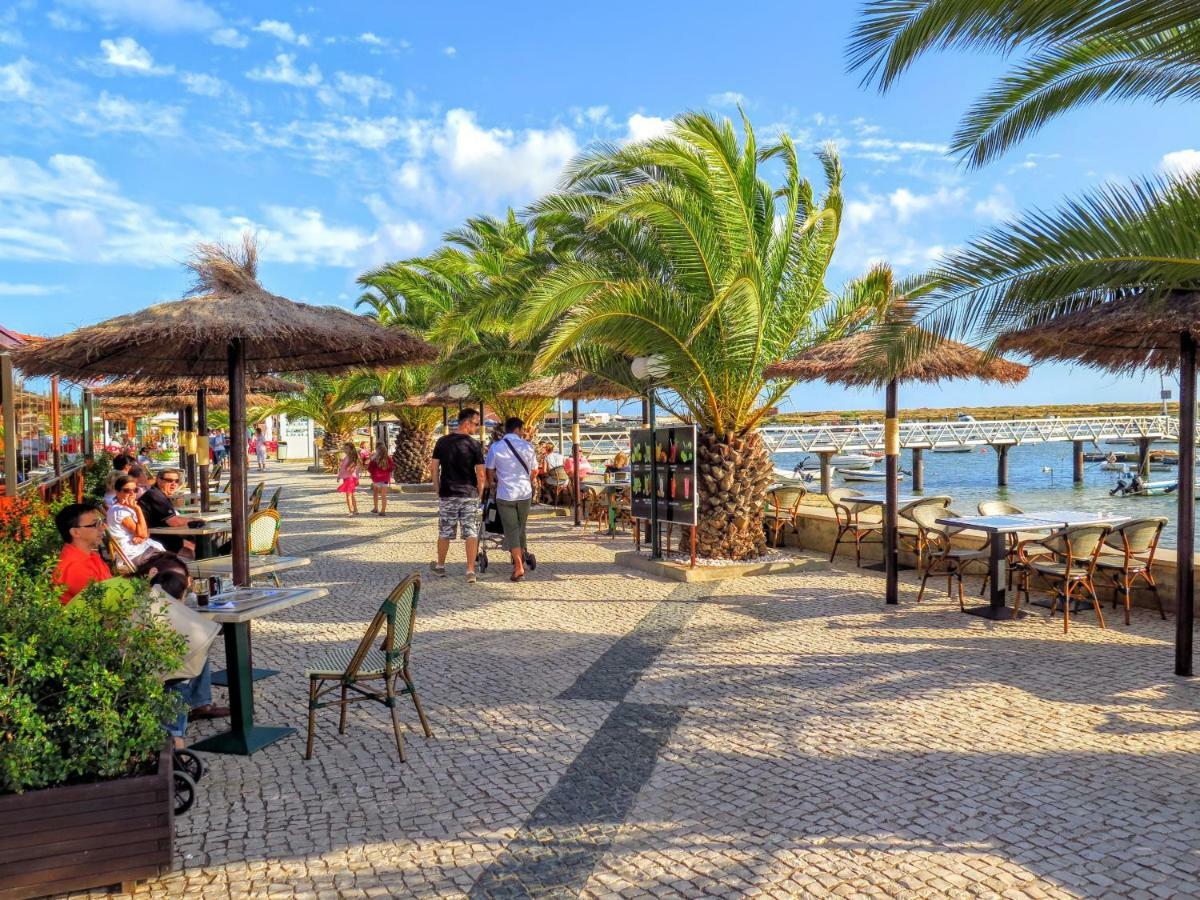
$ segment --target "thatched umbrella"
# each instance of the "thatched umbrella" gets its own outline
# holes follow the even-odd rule
[[[885,387],[885,471],[884,548],[886,579],[886,603],[898,604],[898,572],[896,556],[897,487],[899,451],[898,383],[902,381],[930,383],[957,378],[974,378],[1008,384],[1018,383],[1028,375],[1027,367],[954,341],[943,341],[898,363],[879,350],[876,333],[864,331],[817,346],[795,358],[779,362],[765,369],[765,377],[804,380],[824,380],[829,384],[857,387]]]
[[[538,377],[500,394],[506,397],[540,399],[570,399],[572,406],[572,458],[573,462],[572,483],[574,498],[574,522],[575,526],[581,525],[580,504],[580,457],[579,400],[613,399],[622,400],[637,396],[636,391],[600,376],[578,371]]]
[[[257,247],[252,236],[245,235],[240,247],[201,243],[188,264],[196,280],[184,300],[162,303],[48,340],[39,345],[14,352],[14,360],[27,374],[60,374],[80,381],[120,375],[147,379],[162,376],[213,376],[228,379],[231,440],[241,443],[245,437],[246,375],[312,371],[343,371],[366,366],[404,365],[432,361],[437,355],[435,348],[402,329],[385,327],[374,320],[342,309],[301,304],[267,292],[257,280]],[[234,582],[239,585],[249,584],[249,562],[245,537],[246,457],[240,445],[231,454],[231,493]]]
[[[1197,343],[1200,339],[1200,294],[1176,292],[1148,307],[1138,296],[1103,303],[1024,330],[1006,333],[996,343],[1002,351],[1024,353],[1035,361],[1073,362],[1119,374],[1132,374],[1152,370],[1167,372],[1178,369],[1180,377],[1180,415],[1177,502],[1176,623],[1176,675],[1191,675],[1195,593],[1194,581],[1195,499],[1196,387]]]

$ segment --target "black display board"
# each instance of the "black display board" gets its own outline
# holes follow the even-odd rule
[[[658,513],[660,521],[691,525],[696,525],[698,510],[696,468],[696,425],[681,426],[655,429],[653,445],[657,453],[657,475]],[[652,499],[652,433],[648,428],[631,431],[631,476],[632,514],[635,518],[650,519]]]

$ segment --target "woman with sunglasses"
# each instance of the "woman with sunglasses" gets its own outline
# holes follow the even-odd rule
[[[106,514],[106,519],[109,535],[128,561],[135,566],[148,553],[158,554],[164,551],[164,546],[149,537],[147,519],[138,502],[139,488],[136,477],[122,474],[114,483],[116,501]]]

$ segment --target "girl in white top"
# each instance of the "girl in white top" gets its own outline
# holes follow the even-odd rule
[[[136,565],[138,559],[150,552],[157,553],[166,550],[161,544],[149,537],[146,519],[137,501],[138,487],[136,478],[128,475],[117,476],[114,486],[116,501],[105,513],[108,533],[129,562]]]

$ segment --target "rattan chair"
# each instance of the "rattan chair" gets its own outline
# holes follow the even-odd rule
[[[764,512],[764,523],[771,531],[771,545],[778,547],[780,535],[789,524],[798,535],[799,507],[808,490],[802,486],[787,486],[777,488],[769,492],[768,497],[770,505]]]
[[[564,495],[569,495],[572,486],[571,479],[564,466],[557,466],[551,472],[544,482],[546,490],[550,493],[551,503],[556,506],[561,503]]]
[[[862,496],[862,491],[843,487],[831,489],[827,495],[833,507],[838,527],[838,531],[830,558],[830,563],[834,560],[839,546],[845,540],[853,540],[855,548],[856,565],[861,567],[861,548],[863,544],[882,543],[883,533],[882,512],[876,507],[864,507],[854,503],[852,499]],[[878,535],[878,539],[872,539],[870,535]]]
[[[317,663],[305,673],[309,680],[307,745],[304,759],[312,759],[317,710],[334,705],[340,707],[339,734],[345,734],[346,711],[349,704],[363,700],[372,700],[388,707],[391,716],[395,740],[401,762],[405,760],[404,744],[396,709],[396,700],[403,694],[410,694],[426,738],[432,738],[432,733],[418,697],[410,671],[410,652],[420,588],[420,577],[415,574],[407,577],[395,588],[381,606],[355,649],[341,648],[330,657]],[[386,627],[383,643],[376,648],[379,632]],[[396,680],[404,680],[404,689],[396,690]],[[325,699],[335,692],[340,692],[340,698]]]
[[[281,516],[275,509],[264,509],[254,513],[248,518],[247,527],[248,553],[252,556],[279,555],[279,538],[281,526]],[[278,574],[273,572],[262,577],[270,577],[278,588],[281,584]]]
[[[1152,568],[1161,533],[1168,520],[1164,517],[1152,517],[1131,520],[1116,526],[1106,538],[1097,561],[1097,568],[1111,579],[1117,594],[1123,595],[1125,624],[1130,625],[1131,590],[1138,578],[1144,579],[1157,601],[1161,617],[1165,620],[1166,616],[1162,600],[1153,577]]]
[[[986,544],[980,548],[955,546],[954,537],[967,530],[959,527],[940,524],[937,519],[959,516],[949,508],[932,505],[918,506],[911,510],[911,516],[922,532],[921,539],[925,548],[925,557],[922,567],[922,579],[916,602],[922,602],[928,579],[932,575],[945,575],[947,579],[947,595],[952,596],[952,583],[957,582],[960,609],[965,609],[963,582],[964,571],[970,563],[981,562],[986,566],[989,558],[989,551]],[[989,577],[985,571],[984,580],[985,587]]]
[[[136,571],[137,567],[127,556],[121,547],[111,535],[106,533],[104,537],[104,542],[111,568],[115,576],[126,576],[131,575]]]
[[[1100,552],[1111,529],[1108,525],[1079,525],[1062,529],[1047,536],[1041,536],[1035,541],[1021,542],[1017,547],[1019,586],[1014,595],[1014,617],[1020,606],[1021,592],[1029,600],[1031,578],[1035,575],[1049,584],[1054,598],[1050,615],[1055,615],[1060,599],[1063,603],[1064,634],[1069,631],[1070,607],[1073,601],[1085,599],[1075,595],[1081,590],[1087,594],[1097,614],[1099,627],[1105,627],[1102,611],[1095,589],[1094,576]]]
[[[916,500],[897,508],[897,537],[900,548],[911,551],[916,556],[918,570],[923,566],[926,547],[922,531],[913,516],[913,511],[919,507],[928,506],[944,512],[952,501],[951,497],[943,495],[935,495]]]
[[[209,475],[209,479],[210,483],[214,488],[218,486],[223,473],[223,463],[219,463],[211,469]]]

